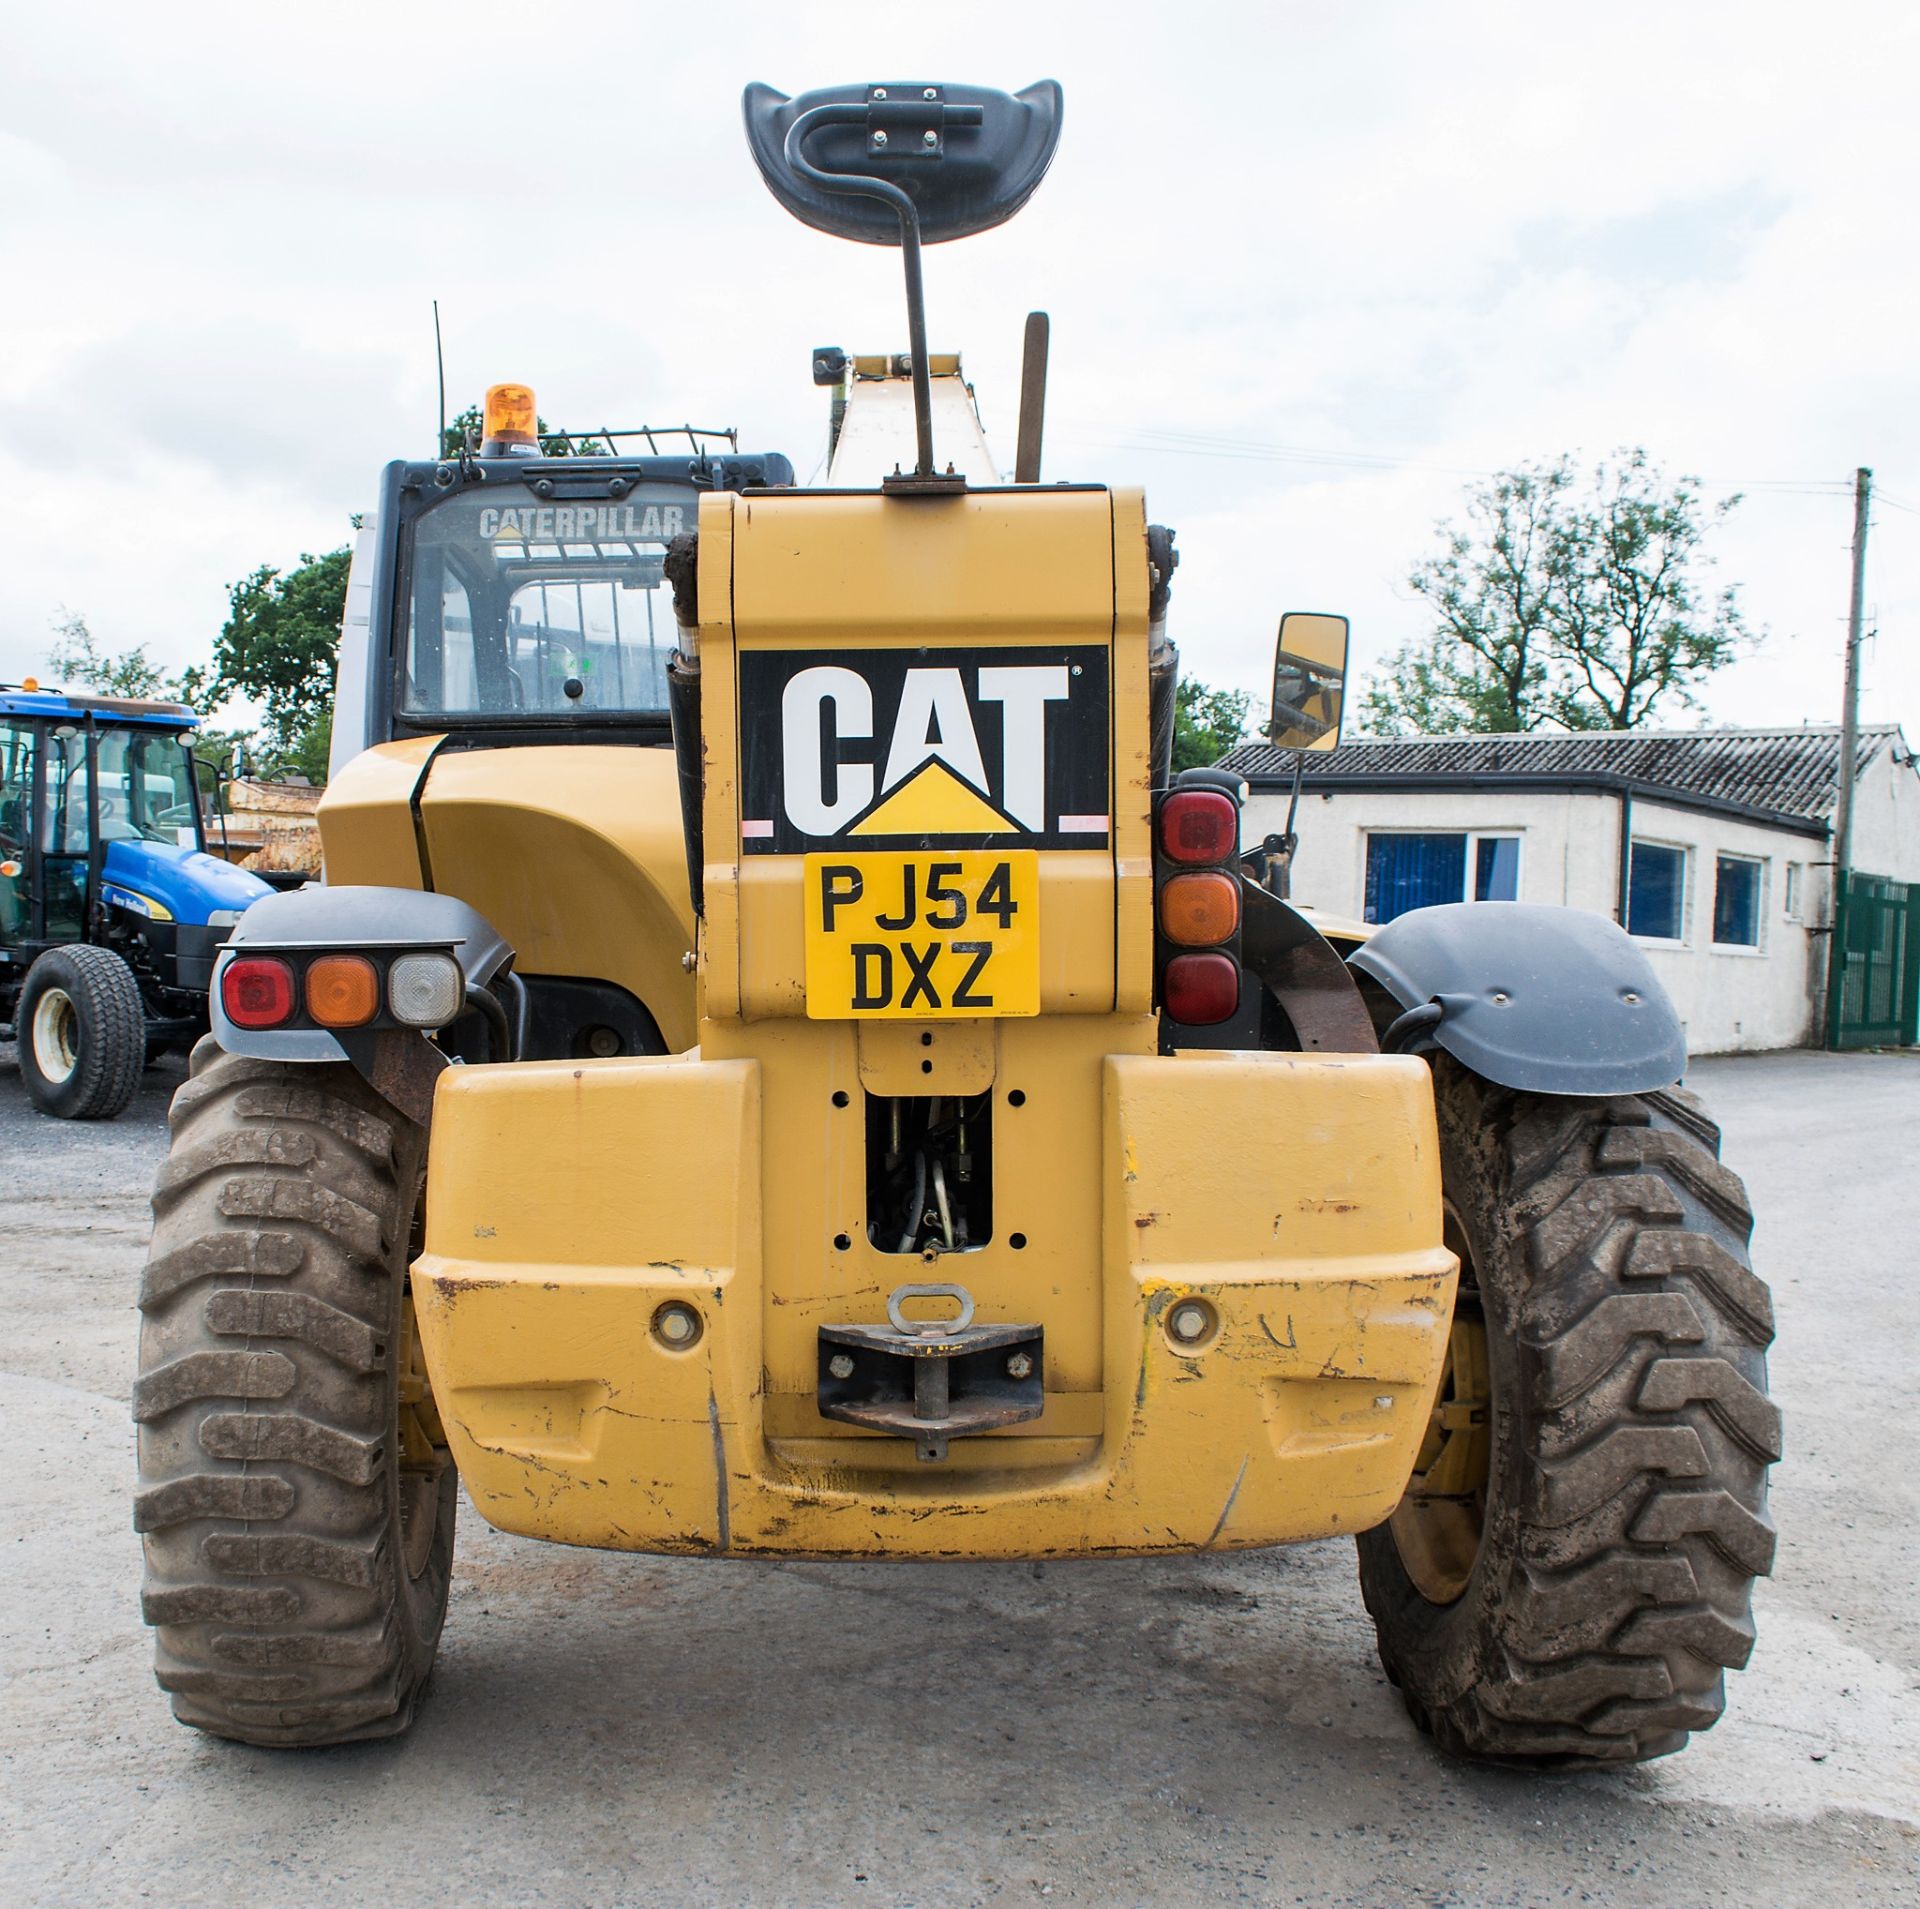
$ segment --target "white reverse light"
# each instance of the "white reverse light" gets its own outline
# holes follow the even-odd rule
[[[400,956],[393,962],[388,975],[388,1000],[393,1017],[405,1026],[437,1029],[448,1024],[458,1015],[464,1000],[463,976],[456,960],[446,953],[417,953]]]

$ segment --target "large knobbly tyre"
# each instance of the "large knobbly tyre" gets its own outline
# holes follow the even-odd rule
[[[1744,1666],[1752,1646],[1751,1585],[1771,1569],[1775,1536],[1766,1511],[1766,1469],[1780,1454],[1780,1417],[1766,1395],[1765,1349],[1772,1337],[1771,1297],[1747,1263],[1751,1215],[1740,1180],[1718,1160],[1719,1132],[1692,1096],[1676,1090],[1596,1103],[1544,1098],[1494,1088],[1440,1055],[1435,1065],[1449,1236],[1464,1265],[1448,1373],[1408,1497],[1389,1523],[1360,1537],[1360,1576],[1384,1663],[1416,1719],[1453,1753],[1487,1759],[1633,1761],[1670,1753],[1722,1713],[1725,1669]]]
[[[143,1616],[157,1629],[156,1673],[182,1723],[260,1745],[319,1745],[390,1735],[406,1728],[432,1663],[449,1590],[457,1482],[420,1368],[405,1274],[417,1241],[425,1137],[344,1065],[291,1066],[229,1056],[205,1038],[172,1105],[173,1144],[153,1195],[157,1226],[143,1280],[140,1372],[134,1393],[141,1481],[134,1519],[146,1546]]]
[[[29,970],[16,1011],[16,1033],[20,1068],[29,1096],[41,1110],[61,1118],[111,1119],[124,1111],[136,1091],[146,1055],[146,1015],[138,984],[126,962],[110,949],[80,944],[44,951]]]

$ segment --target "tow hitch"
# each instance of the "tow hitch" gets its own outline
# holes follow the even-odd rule
[[[888,1325],[845,1324],[820,1327],[817,1404],[822,1416],[913,1439],[920,1460],[937,1462],[947,1457],[949,1440],[1037,1418],[1043,1410],[1043,1327],[1031,1324],[972,1325],[975,1305],[969,1292],[958,1284],[903,1284],[888,1297]],[[915,1321],[904,1316],[906,1300],[951,1299],[957,1311],[950,1320]]]

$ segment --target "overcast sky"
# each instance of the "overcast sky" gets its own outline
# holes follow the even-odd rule
[[[206,658],[236,577],[343,543],[386,458],[431,452],[435,396],[429,299],[441,300],[453,409],[499,379],[530,382],[555,426],[713,421],[814,470],[826,425],[808,348],[903,349],[897,254],[833,243],[794,224],[761,188],[739,131],[739,89],[895,79],[1064,84],[1066,133],[1048,181],[1010,227],[927,255],[931,344],[963,351],[995,447],[1010,464],[1023,313],[1053,314],[1047,475],[1140,484],[1183,548],[1174,613],[1189,672],[1257,689],[1283,608],[1348,612],[1363,666],[1423,627],[1404,577],[1474,476],[1527,459],[1632,445],[1745,500],[1715,546],[1765,644],[1712,685],[1710,718],[1749,726],[1838,719],[1854,466],[1876,470],[1864,713],[1920,733],[1920,119],[1920,10],[1909,4],[1533,4],[970,5],[322,4],[32,7],[10,0],[0,28],[0,679],[40,669],[60,607],[84,613],[108,649],[144,642],[169,664]]]

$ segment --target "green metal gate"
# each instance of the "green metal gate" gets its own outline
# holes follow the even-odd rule
[[[1829,1046],[1839,1048],[1909,1045],[1920,1041],[1920,885],[1854,874],[1843,884],[1834,929],[1835,960],[1829,991]]]

